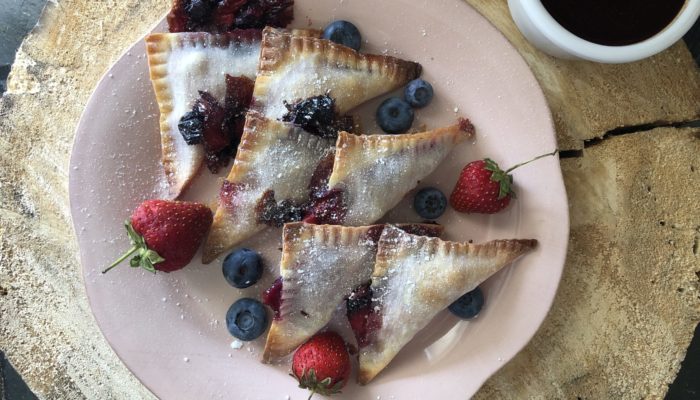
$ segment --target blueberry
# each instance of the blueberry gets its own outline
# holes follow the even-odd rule
[[[421,79],[415,79],[406,86],[404,93],[405,99],[412,107],[419,108],[427,106],[433,98],[433,89],[431,84]]]
[[[192,110],[183,115],[178,123],[178,128],[183,138],[188,145],[200,144],[203,140],[204,122],[205,118],[204,114],[195,109]]]
[[[320,95],[301,100],[293,104],[284,103],[288,111],[282,118],[282,121],[291,122],[309,133],[323,137],[328,137],[337,138],[338,129],[334,126],[336,121],[335,99],[327,95]]]
[[[215,5],[211,0],[191,0],[185,3],[185,10],[191,19],[197,22],[204,22],[211,12]]]
[[[242,248],[234,251],[225,257],[223,262],[222,271],[228,283],[237,288],[246,288],[256,283],[262,275],[263,271],[262,263],[260,255],[254,251],[246,248]]]
[[[390,134],[395,134],[404,133],[410,129],[414,119],[414,113],[410,105],[405,101],[397,97],[391,97],[382,102],[379,107],[376,114],[377,122],[381,129]]]
[[[469,292],[462,296],[449,306],[448,309],[455,315],[463,319],[470,319],[478,315],[484,304],[484,298],[483,293],[479,287],[478,287],[470,292]]]
[[[361,48],[361,34],[355,25],[347,21],[342,20],[338,20],[331,23],[324,29],[323,38],[331,41],[351,48],[357,51]]]
[[[414,208],[420,217],[431,220],[437,219],[439,217],[444,213],[447,205],[447,200],[445,195],[440,190],[431,187],[427,187],[420,190],[414,197]]]
[[[226,322],[229,332],[235,337],[244,341],[250,341],[255,339],[261,335],[266,329],[268,324],[268,318],[265,308],[262,303],[254,299],[248,298],[241,298],[231,305],[226,314]]]

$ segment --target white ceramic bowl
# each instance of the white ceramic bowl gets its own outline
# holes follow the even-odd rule
[[[622,46],[607,46],[594,43],[583,39],[573,34],[560,25],[547,11],[539,0],[508,0],[511,15],[516,24],[525,37],[534,45],[544,52],[556,57],[571,59],[581,59],[605,63],[622,63],[636,61],[653,55],[660,52],[669,47],[682,37],[692,26],[700,14],[700,0],[687,0],[680,12],[672,22],[663,30],[650,38],[635,44]]]

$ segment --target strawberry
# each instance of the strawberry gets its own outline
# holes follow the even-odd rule
[[[292,359],[292,374],[299,382],[299,387],[311,390],[309,399],[316,393],[327,396],[337,393],[346,385],[351,371],[350,357],[343,339],[336,332],[328,331],[315,335],[297,349]]]
[[[182,268],[190,262],[200,245],[211,225],[213,217],[210,209],[199,203],[191,202],[160,200],[147,200],[140,204],[134,211],[130,219],[125,222],[127,233],[133,246],[122,256],[102,272],[105,273],[116,266],[130,256],[135,255],[130,261],[130,267],[141,267],[153,273],[157,270],[171,272]]]
[[[510,172],[519,167],[540,158],[557,154],[556,149],[554,152],[538,156],[526,162],[518,164],[504,171],[500,168],[496,162],[488,158],[471,162],[464,167],[450,196],[450,204],[456,211],[468,213],[477,213],[494,214],[507,207],[511,199],[516,197],[512,189],[513,177]]]

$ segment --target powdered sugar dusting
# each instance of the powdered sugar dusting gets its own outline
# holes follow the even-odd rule
[[[334,171],[329,180],[330,189],[343,189],[348,212],[344,223],[350,225],[366,225],[374,222],[401,201],[405,194],[416,187],[418,181],[430,174],[444,159],[452,149],[451,142],[428,137],[412,142],[407,134],[403,139],[393,135],[381,135],[375,146],[370,146],[368,139],[345,150],[344,156],[348,163],[342,171]]]
[[[257,73],[257,65],[260,48],[260,41],[242,42],[231,40],[227,47],[216,46],[217,37],[222,35],[199,33],[194,36],[188,33],[167,34],[172,46],[165,65],[167,73],[165,80],[171,95],[171,110],[166,120],[173,149],[171,156],[175,158],[173,163],[176,167],[174,181],[181,184],[189,180],[201,165],[204,155],[203,147],[187,145],[178,129],[178,123],[183,115],[190,111],[195,101],[199,96],[199,91],[206,91],[223,105],[226,89],[225,75],[244,76],[254,80]],[[193,39],[202,37],[206,39]]]
[[[250,160],[245,162],[238,159],[234,161],[244,172],[235,178],[234,184],[239,186],[227,208],[230,213],[227,225],[229,239],[235,244],[263,229],[264,225],[258,223],[256,209],[264,193],[270,190],[274,191],[275,200],[279,203],[283,200],[291,200],[300,203],[308,198],[308,186],[315,167],[332,144],[332,140],[320,138],[307,133],[288,124],[270,121],[266,123],[248,127],[247,135],[255,135],[259,141],[258,147],[250,154]]]
[[[286,243],[281,268],[283,283],[281,318],[275,323],[280,325],[287,338],[290,351],[324,326],[331,320],[334,310],[354,288],[369,281],[373,266],[377,243],[366,238],[369,227],[354,228],[337,226],[303,225],[298,235],[289,238],[290,242]]]
[[[395,227],[386,226],[379,241],[379,252],[371,286],[373,295],[372,302],[382,318],[381,328],[368,346],[361,351],[361,364],[375,365],[388,363],[392,357],[438,314],[463,294],[472,290],[506,264],[507,258],[493,252],[483,255],[466,247],[455,248],[452,244],[436,238],[427,239],[408,234]]]

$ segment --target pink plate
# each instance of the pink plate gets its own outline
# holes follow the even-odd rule
[[[123,265],[104,276],[98,272],[129,246],[122,223],[142,200],[159,196],[159,154],[158,111],[148,76],[144,42],[139,40],[103,77],[88,103],[77,130],[71,162],[70,187],[71,209],[81,251],[84,280],[93,312],[104,335],[124,363],[154,394],[163,399],[202,399],[225,398],[248,399],[303,399],[308,395],[288,375],[289,365],[270,366],[259,363],[264,337],[235,350],[224,322],[227,309],[238,296],[258,296],[278,273],[280,230],[268,230],[243,244],[261,251],[266,262],[265,279],[245,291],[231,288],[221,276],[221,259],[204,266],[198,259],[182,271],[152,275]],[[355,21],[366,40],[363,51],[393,54],[423,64],[424,78],[434,85],[436,96],[430,107],[417,111],[417,126],[437,127],[454,121],[457,116],[468,116],[477,128],[477,140],[456,147],[447,161],[419,186],[436,186],[449,193],[463,165],[472,160],[489,156],[505,167],[555,149],[556,143],[551,117],[542,91],[520,55],[494,27],[471,7],[459,0],[424,1],[396,0],[378,2],[370,0],[328,1],[296,0],[294,25],[321,27],[335,18]],[[464,323],[444,312],[419,334],[373,382],[363,388],[351,382],[337,399],[391,399],[465,399],[474,394],[485,380],[521,350],[534,334],[552,304],[564,264],[568,235],[568,206],[558,159],[549,156],[514,172],[518,199],[504,212],[494,216],[458,214],[450,209],[437,221],[445,225],[447,239],[482,241],[499,238],[536,238],[540,244],[537,249],[484,283],[486,305],[479,318]],[[185,198],[212,204],[217,190],[216,178],[205,172],[197,178]],[[410,205],[410,195],[384,219],[396,222],[419,220]],[[360,112],[369,117],[379,102],[380,98],[362,107]]]

